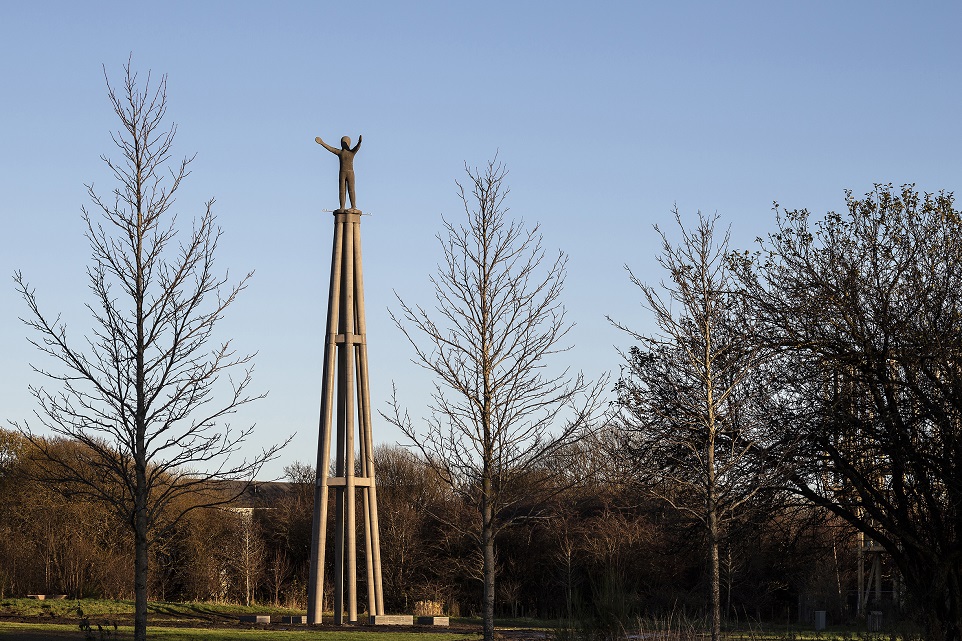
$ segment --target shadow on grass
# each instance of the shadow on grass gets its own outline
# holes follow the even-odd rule
[[[227,612],[222,606],[217,607],[196,603],[181,603],[149,602],[147,612],[176,619],[190,619],[208,622],[218,622],[227,621],[236,622],[238,614],[234,612]]]

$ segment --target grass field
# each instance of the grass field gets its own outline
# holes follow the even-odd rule
[[[470,628],[453,631],[444,628],[432,629],[423,628],[345,629],[328,626],[322,628],[277,624],[241,624],[237,618],[244,614],[303,615],[304,611],[285,608],[205,603],[181,603],[153,602],[149,605],[148,637],[160,641],[226,641],[230,639],[284,641],[443,641],[476,641],[480,635]],[[132,639],[133,601],[0,599],[0,641],[78,640],[107,641]],[[91,629],[83,630],[80,625],[86,621]]]
[[[78,609],[83,611],[83,616],[103,618],[133,616],[134,608],[134,601],[85,599],[80,601],[74,600],[39,600],[24,598],[0,600],[0,616],[67,618],[81,618]],[[150,602],[148,606],[150,618],[154,620],[175,619],[192,619],[201,620],[234,619],[243,614],[266,614],[289,615],[304,614],[299,610],[267,606],[248,606],[226,604]]]
[[[149,605],[149,638],[164,641],[478,641],[480,637],[480,619],[452,619],[452,628],[350,626],[345,628],[328,625],[313,627],[282,624],[241,624],[237,618],[245,614],[302,615],[303,611],[284,608],[207,603],[181,603],[153,602]],[[133,601],[0,599],[0,641],[60,641],[69,639],[87,641],[125,641],[133,637]],[[708,636],[706,620],[670,617],[662,620],[638,620],[628,629],[585,630],[576,625],[569,627],[560,622],[531,619],[498,619],[495,623],[504,641],[583,641],[602,638],[643,639],[658,641],[702,641]],[[724,637],[730,641],[910,641],[919,637],[912,629],[870,634],[857,628],[839,627],[817,632],[806,626],[766,625],[750,624],[725,631]],[[89,623],[89,631],[80,627],[84,621]]]
[[[414,641],[414,637],[422,637],[435,641],[475,641],[479,635],[474,634],[435,632],[403,632],[355,631],[303,629],[287,629],[283,626],[273,626],[269,629],[203,628],[197,627],[165,627],[161,625],[153,625],[148,628],[148,638],[160,641],[309,641]],[[5,641],[78,640],[89,638],[96,640],[124,640],[133,638],[133,626],[119,626],[116,632],[111,626],[101,632],[95,627],[88,633],[81,631],[77,625],[38,623],[12,623],[0,622],[0,638]]]

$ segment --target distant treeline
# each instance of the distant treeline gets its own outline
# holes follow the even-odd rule
[[[511,506],[521,515],[496,543],[499,568],[497,608],[500,616],[577,617],[603,621],[675,611],[702,612],[709,587],[702,530],[638,491],[635,475],[606,455],[607,444],[603,438],[581,444],[584,467],[575,471],[549,502]],[[150,599],[274,604],[305,608],[310,547],[314,473],[312,466],[295,463],[286,468],[287,481],[254,487],[228,508],[194,510],[151,548]],[[31,447],[17,433],[0,429],[0,598],[37,593],[63,593],[72,597],[133,598],[132,547],[128,531],[100,506],[32,481]],[[822,608],[841,618],[853,613],[857,583],[856,539],[851,530],[821,510],[778,493],[770,493],[730,520],[721,549],[723,601],[728,618],[794,621]],[[418,602],[440,602],[448,613],[466,615],[480,611],[481,567],[471,509],[449,492],[419,456],[405,448],[382,446],[375,451],[385,599],[389,611],[413,612]],[[364,591],[363,563],[359,557],[358,577]]]

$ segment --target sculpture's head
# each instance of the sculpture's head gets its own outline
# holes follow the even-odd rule
[[[345,136],[341,138],[341,145],[342,149],[349,149],[351,144],[351,140],[349,136]]]

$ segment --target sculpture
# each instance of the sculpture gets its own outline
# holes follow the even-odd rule
[[[353,166],[354,156],[361,146],[363,136],[359,135],[357,144],[351,149],[351,139],[347,136],[341,137],[341,148],[337,149],[327,144],[318,136],[314,140],[331,152],[338,156],[340,165],[338,178],[339,186],[339,213],[359,213],[355,203],[355,180]],[[345,190],[349,194],[351,209],[345,209]]]
[[[361,251],[361,213],[356,208],[354,183],[353,158],[361,144],[361,136],[353,149],[350,138],[344,136],[340,150],[329,146],[318,136],[315,141],[340,158],[339,180],[340,208],[334,212],[334,235],[323,362],[318,447],[312,528],[311,558],[309,568],[307,620],[311,624],[321,623],[325,597],[324,574],[330,552],[327,548],[328,508],[332,493],[334,502],[333,573],[333,611],[335,624],[358,623],[358,547],[364,550],[367,593],[366,609],[371,624],[394,624],[396,618],[385,617],[376,493]],[[345,191],[350,194],[351,210],[345,209]],[[329,466],[334,445],[334,467]],[[360,547],[357,538],[363,531],[363,538]],[[358,517],[365,523],[359,529]]]

